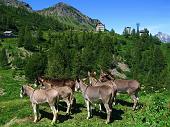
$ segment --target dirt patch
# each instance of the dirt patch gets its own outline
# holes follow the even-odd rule
[[[127,64],[122,63],[118,63],[118,67],[123,71],[126,72],[130,72],[130,70]]]
[[[4,89],[0,88],[0,96],[6,95],[5,94]]]
[[[122,79],[126,79],[127,78],[126,75],[119,72],[115,69],[114,68],[111,72],[111,74],[116,76]]]
[[[9,122],[4,125],[4,127],[9,127],[14,124],[16,123],[19,124],[23,123],[27,121],[31,121],[31,119],[32,118],[28,117],[22,119],[18,119],[17,117],[14,117],[14,118],[9,121]]]

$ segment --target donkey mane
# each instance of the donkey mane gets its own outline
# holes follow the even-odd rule
[[[59,78],[49,77],[41,76],[41,78],[43,78],[45,80],[55,82],[68,81],[73,79],[70,78],[66,78],[68,79],[64,78]]]

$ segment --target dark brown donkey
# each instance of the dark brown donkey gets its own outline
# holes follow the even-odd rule
[[[30,97],[30,101],[31,101],[34,113],[34,122],[37,122],[39,114],[39,110],[38,108],[39,106],[37,105],[48,102],[53,113],[53,117],[52,124],[55,123],[56,119],[57,119],[58,109],[58,105],[59,95],[57,90],[53,89],[46,89],[48,90],[42,89],[36,89],[36,90],[31,87],[32,86],[27,85],[23,85],[21,88],[20,95],[21,99],[25,94],[25,96],[29,96]],[[56,111],[55,105],[56,103],[57,109]]]
[[[68,86],[63,86],[63,83],[61,86],[60,81],[57,85],[57,82],[52,82],[52,80],[46,80],[43,78],[39,78],[38,81],[41,85],[45,87],[44,89],[48,89],[51,88],[57,90],[59,94],[59,100],[62,100],[67,103],[67,110],[66,112],[69,116],[73,102],[73,100],[74,98],[72,89]]]
[[[113,76],[109,75],[111,74],[104,73],[102,70],[100,76],[99,80],[103,82],[110,80],[110,81],[114,81],[117,87],[117,91],[120,93],[128,93],[129,97],[130,95],[134,103],[133,108],[133,110],[135,110],[139,99],[138,97],[138,93],[140,89],[140,85],[138,81],[136,80],[130,80],[118,79],[114,79]]]
[[[55,86],[59,86],[59,87],[63,86],[67,86],[71,88],[74,93],[75,87],[75,81],[74,80],[66,79],[58,79],[43,77],[39,77],[36,79],[38,82],[39,83],[42,85],[42,82],[46,82],[46,87],[50,87],[48,88]]]
[[[80,89],[82,93],[86,103],[87,107],[88,114],[87,119],[89,119],[92,115],[92,111],[91,107],[92,103],[99,104],[99,103],[103,103],[107,113],[107,118],[106,123],[109,123],[110,122],[110,118],[112,110],[112,106],[114,95],[115,95],[117,90],[114,90],[113,87],[111,87],[107,85],[95,86],[87,85],[81,80],[77,79],[76,84],[75,91],[76,89],[76,91]]]

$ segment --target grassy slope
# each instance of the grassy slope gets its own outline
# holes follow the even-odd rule
[[[94,116],[90,120],[86,120],[87,113],[82,95],[79,93],[75,94],[78,104],[75,110],[72,111],[73,113],[69,119],[65,114],[66,109],[60,106],[59,118],[59,122],[54,126],[112,126],[125,127],[123,126],[131,127],[135,126],[140,127],[160,126],[161,127],[170,126],[170,97],[167,91],[163,93],[159,93],[147,94],[143,92],[140,93],[140,104],[141,102],[140,108],[136,111],[132,111],[130,107],[125,104],[130,104],[125,102],[113,107],[112,121],[109,125],[105,125],[106,114],[98,113],[98,109],[94,110]],[[27,126],[31,127],[35,126],[40,127],[50,126],[52,116],[50,108],[47,104],[40,106],[41,112],[43,117],[37,124],[33,123],[33,117],[32,108],[28,98],[20,99],[19,96],[20,86],[26,82],[23,80],[18,80],[12,77],[12,73],[13,75],[13,70],[4,70],[0,69],[0,90],[2,87],[5,91],[5,95],[0,97],[0,126],[22,127]],[[9,49],[9,45],[12,53],[16,51],[16,39],[8,39],[3,42],[3,46]],[[128,102],[132,101],[126,95],[122,95],[117,97]]]
[[[99,114],[97,108],[94,112],[94,116],[90,120],[86,120],[87,114],[86,108],[84,106],[84,102],[82,97],[80,93],[76,93],[77,104],[78,102],[77,108],[73,112],[70,119],[64,115],[66,108],[60,107],[59,114],[59,123],[56,124],[56,126],[123,126],[121,127],[127,126],[131,127],[133,126],[137,126],[141,127],[146,126],[170,126],[170,122],[168,120],[170,119],[170,115],[168,107],[168,101],[169,103],[167,92],[163,93],[147,94],[142,93],[140,94],[141,98],[140,97],[140,102],[143,106],[136,111],[132,111],[129,106],[125,106],[118,104],[113,108],[112,121],[109,125],[105,125],[105,121],[106,115],[104,114]],[[5,125],[3,124],[10,125],[13,127],[18,126],[20,127],[25,126],[33,127],[35,124],[31,121],[33,121],[33,115],[31,106],[28,98],[22,99],[19,98],[19,93],[21,84],[24,84],[24,81],[15,80],[12,76],[12,70],[0,70],[0,81],[1,79],[0,86],[1,88],[5,89],[5,95],[0,97],[0,115],[1,113],[0,122],[0,126]],[[44,104],[45,105],[40,106],[42,116],[44,117],[36,124],[37,127],[46,126],[50,126],[51,118],[52,114],[50,109],[48,105]],[[117,98],[129,101],[131,100],[127,97],[122,95]],[[160,107],[159,111],[156,107]]]

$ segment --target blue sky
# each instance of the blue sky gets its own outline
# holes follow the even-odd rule
[[[136,23],[138,22],[140,23],[140,27],[141,29],[145,28],[145,27],[149,29],[152,34],[155,34],[160,31],[166,33],[170,34],[170,0],[118,0],[23,0],[28,3],[32,6],[34,10],[39,10],[53,5],[59,2],[64,2],[76,8],[89,17],[98,19],[107,26],[105,27],[110,30],[112,28],[118,33],[122,33],[123,30],[125,26],[130,26],[134,28],[136,28]]]

